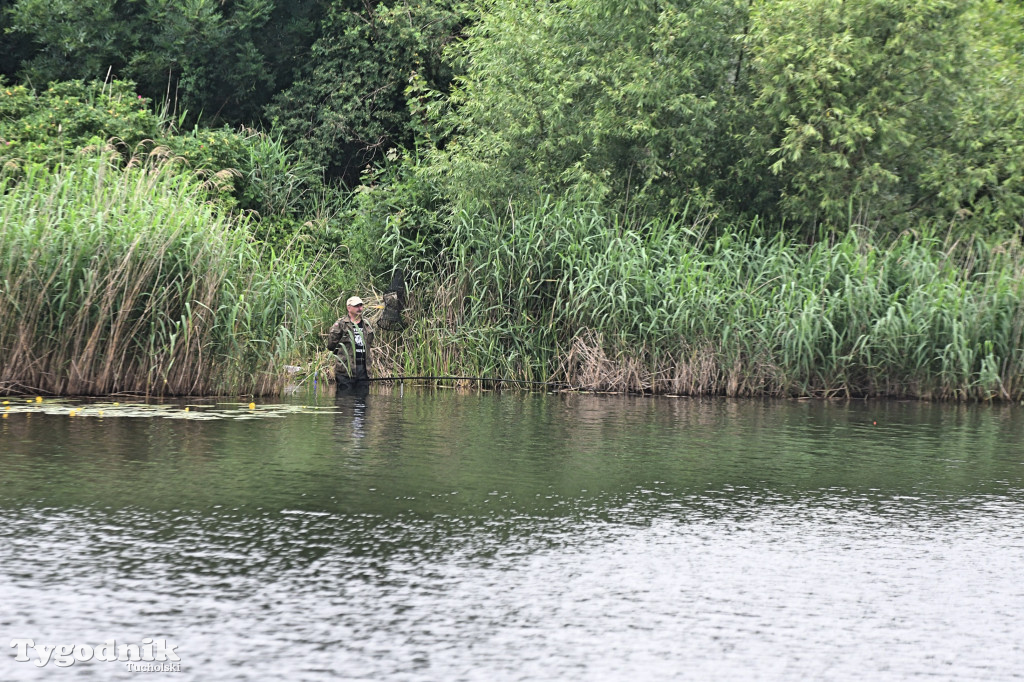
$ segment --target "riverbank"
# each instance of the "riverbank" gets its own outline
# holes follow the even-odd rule
[[[895,397],[934,400],[1024,400],[1024,257],[1019,238],[956,237],[955,232],[924,229],[882,239],[856,227],[828,242],[804,244],[762,231],[713,230],[709,224],[657,221],[633,226],[585,207],[554,203],[518,219],[468,218],[454,224],[443,262],[433,281],[412,293],[411,326],[400,335],[380,334],[377,375],[483,376],[559,382],[585,390],[735,396]]]
[[[376,376],[468,376],[557,383],[582,390],[685,395],[862,397],[1020,401],[1024,397],[1024,256],[1019,237],[960,237],[953,231],[924,228],[889,237],[856,227],[827,241],[802,243],[755,225],[742,229],[713,226],[707,219],[658,219],[627,223],[618,215],[565,201],[541,203],[529,214],[509,217],[465,216],[452,220],[439,246],[394,248],[391,256],[411,274],[405,330],[379,333],[373,368]],[[5,292],[0,305],[0,392],[52,395],[182,395],[278,395],[291,380],[285,366],[301,365],[307,379],[329,375],[332,363],[322,339],[348,293],[324,279],[325,264],[300,252],[275,252],[254,239],[244,216],[228,214],[206,201],[197,177],[162,166],[117,170],[99,158],[80,158],[53,173],[37,169],[2,185],[0,270]],[[370,282],[355,292],[374,302]]]

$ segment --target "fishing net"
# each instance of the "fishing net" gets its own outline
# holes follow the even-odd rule
[[[383,310],[376,323],[379,328],[385,330],[399,330],[405,327],[402,315],[405,305],[406,288],[404,278],[404,271],[400,268],[396,268],[391,284],[383,296]]]

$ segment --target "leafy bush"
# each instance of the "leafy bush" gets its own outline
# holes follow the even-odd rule
[[[24,85],[10,85],[0,82],[0,162],[14,162],[18,164],[55,163],[86,146],[102,147],[111,139],[118,143],[126,154],[130,154],[144,141],[159,138],[162,122],[153,110],[150,101],[136,94],[132,82],[114,81],[108,83],[71,81],[52,83],[46,90],[38,92]]]
[[[155,112],[150,101],[136,94],[132,82],[114,80],[108,83],[75,81],[54,83],[40,93],[21,85],[0,85],[0,163],[20,168],[42,163],[52,168],[71,159],[76,153],[111,146],[118,151],[121,165],[140,162],[150,156],[174,160],[201,179],[211,198],[215,198],[223,209],[256,214],[261,237],[282,244],[304,230],[306,205],[314,194],[324,191],[321,168],[306,161],[284,143],[281,134],[267,134],[252,129],[210,128],[196,127],[186,131],[179,130],[180,121],[171,121]]]

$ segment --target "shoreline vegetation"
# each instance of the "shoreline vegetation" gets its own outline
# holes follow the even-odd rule
[[[382,332],[374,360],[375,376],[475,376],[562,383],[580,390],[688,395],[862,397],[1019,401],[1024,398],[1024,252],[1019,238],[957,238],[952,231],[908,231],[884,240],[858,227],[827,241],[803,244],[755,225],[734,232],[715,228],[706,216],[629,224],[591,204],[553,199],[522,216],[459,217],[433,270],[417,272],[403,332]],[[109,153],[83,154],[52,172],[40,166],[0,181],[0,275],[5,289],[0,306],[0,392],[60,395],[278,394],[289,380],[286,364],[328,377],[331,363],[320,338],[335,313],[310,273],[320,266],[297,253],[261,254],[244,217],[226,216],[208,201],[201,179],[166,161],[119,167]]]
[[[0,391],[7,393],[30,391],[50,395],[103,395],[121,392],[149,394],[266,393],[280,390],[279,366],[293,353],[297,337],[309,332],[302,315],[311,297],[302,262],[277,259],[271,269],[248,237],[244,223],[224,216],[202,200],[203,189],[197,176],[175,171],[173,164],[152,163],[120,170],[109,153],[81,156],[52,172],[42,166],[31,167],[19,177],[0,175],[0,278],[4,294],[0,301]]]
[[[412,295],[411,325],[398,339],[384,334],[377,374],[488,376],[563,383],[583,390],[687,395],[861,397],[1019,401],[1024,397],[1024,249],[1019,238],[961,240],[938,231],[906,232],[884,241],[857,227],[829,242],[802,245],[784,237],[750,230],[709,234],[708,224],[655,221],[627,230],[619,217],[603,215],[595,208],[555,202],[517,219],[463,219],[455,224],[448,269]]]
[[[374,304],[397,267],[406,274],[408,300],[403,331],[382,331],[372,360],[374,376],[456,376],[557,383],[588,391],[698,395],[1024,402],[1024,6],[992,0],[627,0],[413,0],[395,5],[347,0],[285,0],[208,4],[197,14],[172,3],[82,3],[11,0],[0,6],[0,255],[0,395],[274,395],[333,370],[323,337],[353,293]]]

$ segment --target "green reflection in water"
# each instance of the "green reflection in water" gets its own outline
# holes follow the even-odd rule
[[[877,501],[908,495],[950,501],[1020,490],[1024,468],[1024,429],[1013,406],[969,406],[907,402],[853,403],[650,398],[610,396],[429,392],[375,387],[365,394],[330,397],[308,394],[252,409],[245,403],[168,403],[152,405],[48,401],[16,404],[0,425],[0,504],[162,509],[293,510],[353,513],[435,515],[521,514],[552,516],[611,513],[626,501],[729,499],[732,503],[755,504],[778,498],[867,497]]]
[[[669,679],[681,669],[692,679],[790,677],[794,679],[905,679],[941,672],[951,679],[1013,679],[1021,665],[1020,518],[1024,448],[1019,408],[922,404],[657,399],[570,395],[470,394],[374,389],[366,395],[298,396],[277,405],[207,404],[178,403],[126,408],[118,418],[90,416],[94,403],[72,418],[69,404],[30,405],[0,421],[0,628],[49,643],[166,637],[177,645],[192,674],[204,679],[364,679],[468,679],[465,670],[482,671],[478,679]],[[24,662],[0,675],[4,679],[43,679]],[[101,679],[129,679],[119,668],[98,667]]]

